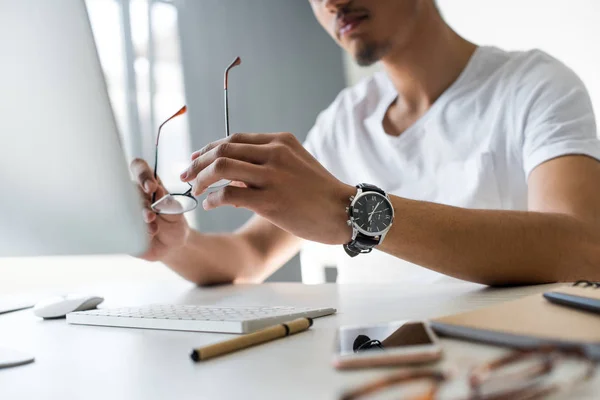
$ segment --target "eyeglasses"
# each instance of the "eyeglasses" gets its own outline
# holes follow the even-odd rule
[[[182,214],[193,210],[198,206],[198,202],[192,194],[192,185],[188,183],[190,187],[185,193],[171,193],[167,194],[158,200],[156,200],[156,193],[153,194],[151,207],[153,211],[159,214],[168,214],[173,215]],[[237,57],[226,69],[224,75],[224,90],[225,112],[225,137],[230,137],[229,118],[228,91],[228,76],[230,69],[241,64],[241,58]],[[160,125],[158,129],[155,152],[154,178],[158,181],[158,149],[160,136],[163,126],[173,119],[188,112],[185,105]],[[226,180],[221,180],[208,187],[213,189],[225,186],[232,182]]]
[[[376,397],[428,400],[441,399],[464,400],[525,400],[541,398],[556,392],[573,389],[592,377],[595,370],[595,364],[583,350],[576,348],[566,350],[553,347],[540,348],[513,352],[503,357],[475,367],[463,379],[457,378],[456,374],[433,370],[405,370],[371,382],[345,393],[341,396],[342,400],[368,399]]]

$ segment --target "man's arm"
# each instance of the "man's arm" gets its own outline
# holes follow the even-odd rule
[[[191,230],[185,244],[178,250],[168,254],[162,261],[171,268],[185,278],[200,285],[206,285],[226,283],[257,283],[263,281],[297,253],[300,248],[301,240],[293,235],[282,230],[260,216],[255,216],[233,234],[204,234]]]
[[[448,275],[467,280],[492,285],[525,284],[584,279],[600,280],[600,162],[585,156],[565,156],[548,161],[538,166],[531,174],[529,180],[529,212],[478,210],[465,209],[418,201],[413,201],[391,196],[397,219],[379,249],[388,253]]]
[[[391,196],[397,219],[379,249],[390,254],[451,276],[491,285],[569,281],[580,278],[600,280],[600,163],[585,156],[566,156],[541,163],[529,176],[530,211],[524,212],[465,209]],[[248,208],[285,230],[303,238],[329,244],[342,244],[350,241],[351,231],[346,224],[347,214],[343,211],[356,189],[339,181],[325,170],[289,133],[273,134],[237,134],[208,146],[195,154],[185,180],[192,183],[196,194],[202,193],[209,185],[224,178],[247,183],[247,188],[228,187],[209,194],[204,205],[205,209],[228,205]]]

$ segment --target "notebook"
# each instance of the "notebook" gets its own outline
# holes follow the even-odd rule
[[[518,348],[524,348],[550,344],[567,347],[582,346],[593,359],[600,360],[600,316],[588,311],[557,304],[546,299],[542,293],[472,311],[438,318],[431,322],[431,327],[441,336],[448,336],[480,342]],[[600,300],[600,291],[591,286],[567,286],[552,290],[551,292]]]

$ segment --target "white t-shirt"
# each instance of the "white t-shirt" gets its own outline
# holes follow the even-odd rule
[[[568,154],[585,154],[600,160],[600,148],[591,101],[581,80],[566,66],[541,51],[508,52],[492,47],[479,47],[459,77],[418,121],[397,137],[385,133],[382,123],[386,110],[399,95],[385,73],[379,73],[341,92],[331,106],[320,114],[305,143],[305,147],[336,177],[347,184],[371,183],[396,196],[468,208],[515,210],[527,210],[527,178],[534,168],[547,160]],[[438,282],[451,278],[375,250],[370,254],[350,258],[337,246],[338,283],[391,281]]]

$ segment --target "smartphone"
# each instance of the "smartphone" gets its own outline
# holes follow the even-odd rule
[[[347,369],[422,363],[434,361],[441,358],[442,350],[438,339],[427,321],[397,321],[388,323],[366,326],[343,326],[338,329],[335,341],[335,351],[333,363],[337,369]]]

